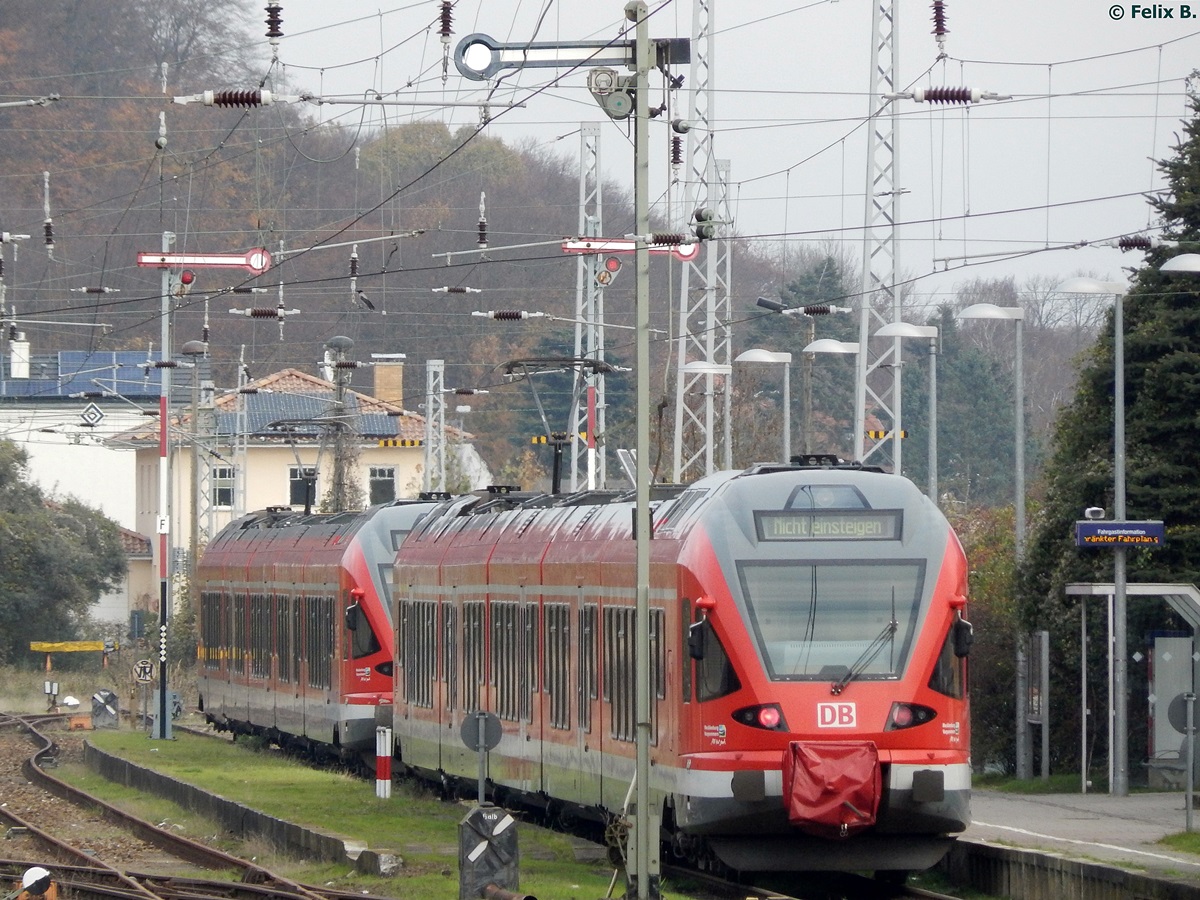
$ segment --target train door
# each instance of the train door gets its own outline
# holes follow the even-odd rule
[[[543,617],[542,640],[543,667],[542,764],[544,790],[552,796],[576,802],[579,798],[579,773],[576,766],[577,748],[573,714],[574,682],[572,668],[572,605],[557,599],[552,602],[543,597],[542,612]]]

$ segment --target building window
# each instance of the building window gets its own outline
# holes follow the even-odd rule
[[[311,506],[316,504],[316,469],[308,467],[291,466],[289,470],[289,505],[296,506],[306,506],[306,499]],[[311,480],[312,485],[311,494],[308,493],[308,485]]]
[[[370,466],[369,471],[369,505],[384,503],[390,503],[396,499],[396,472],[395,467]]]
[[[211,484],[211,501],[214,508],[231,508],[234,504],[234,469],[230,467],[214,467],[212,471]]]

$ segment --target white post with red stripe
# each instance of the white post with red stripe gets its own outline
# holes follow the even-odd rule
[[[392,729],[388,726],[378,726],[376,730],[376,796],[380,799],[387,799],[391,798],[392,774]]]

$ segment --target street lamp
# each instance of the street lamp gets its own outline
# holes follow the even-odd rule
[[[923,326],[900,322],[892,322],[885,325],[875,332],[875,337],[900,338],[929,338],[930,370],[929,405],[928,479],[927,493],[933,504],[938,505],[937,468],[937,394],[936,361],[939,330],[937,326]],[[902,434],[900,392],[896,391],[895,412],[893,426],[893,440],[899,442]],[[900,453],[895,454],[900,459]]]
[[[1111,732],[1113,738],[1110,749],[1112,774],[1110,793],[1116,796],[1128,796],[1128,734],[1127,639],[1127,591],[1126,548],[1118,543],[1114,548],[1113,643],[1113,686]],[[1114,309],[1114,521],[1126,521],[1126,465],[1123,301],[1128,288],[1127,283],[1102,281],[1078,276],[1062,284],[1058,289],[1065,293],[1109,294],[1115,296]]]
[[[1016,557],[1019,564],[1023,555],[1026,527],[1025,505],[1024,424],[1023,349],[1023,326],[1024,310],[1020,307],[1001,307],[988,303],[979,303],[967,307],[956,314],[957,319],[985,319],[1014,321],[1015,327],[1015,359],[1014,372],[1015,392],[1014,421],[1015,443],[1015,493],[1014,498]]]
[[[791,424],[790,391],[790,368],[792,357],[791,352],[776,352],[758,348],[754,348],[743,352],[736,357],[734,362],[751,363],[781,363],[783,367],[783,392],[782,396],[783,408],[783,463],[788,464],[791,460]]]
[[[1015,452],[1015,484],[1014,507],[1015,531],[1015,559],[1018,569],[1023,559],[1026,528],[1025,500],[1023,350],[1023,327],[1024,309],[1020,307],[1002,307],[989,303],[979,303],[964,308],[955,317],[961,320],[982,319],[1014,321],[1015,327],[1015,356],[1014,373],[1015,391],[1014,414]],[[1030,776],[1030,739],[1027,704],[1028,694],[1024,633],[1018,635],[1016,655],[1016,719],[1017,777],[1024,779]]]
[[[857,356],[860,350],[860,344],[856,342],[843,341],[826,338],[811,341],[802,349],[802,353],[807,354],[806,361],[806,368],[811,370],[811,363],[814,355],[818,353],[847,355],[852,354]],[[806,394],[805,444],[804,453],[810,452],[809,439],[812,430],[811,425],[811,410],[807,408],[811,400],[811,389]]]

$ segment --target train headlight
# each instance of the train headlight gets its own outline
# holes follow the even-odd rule
[[[892,706],[888,716],[885,731],[891,731],[900,730],[924,724],[934,719],[937,711],[924,705],[895,702]]]
[[[731,715],[735,721],[746,726],[767,730],[778,731],[788,731],[780,705],[773,703],[740,708]]]

